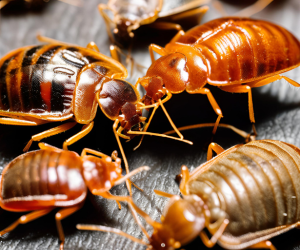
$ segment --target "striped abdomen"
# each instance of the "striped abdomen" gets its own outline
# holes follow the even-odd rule
[[[10,210],[27,210],[40,209],[46,206],[69,206],[80,202],[86,197],[86,187],[82,175],[82,163],[81,159],[76,153],[68,151],[59,152],[48,150],[38,150],[21,155],[9,164],[3,171],[1,182],[1,202],[5,209]]]
[[[203,198],[211,211],[213,220],[217,220],[225,210],[230,222],[225,233],[237,237],[250,233],[285,225],[290,225],[300,220],[300,150],[294,146],[282,142],[269,140],[261,140],[252,142],[237,148],[227,155],[221,157],[215,162],[204,172],[188,183],[190,194],[196,194]]]
[[[102,59],[86,49],[58,44],[50,44],[52,45],[34,46],[25,47],[11,52],[0,60],[0,111],[19,112],[25,114],[37,115],[40,117],[48,118],[52,116],[57,117],[64,117],[72,114],[72,109],[73,93],[81,71],[85,66],[95,62],[101,63]],[[104,75],[107,69],[100,66],[99,72]]]
[[[185,34],[178,42],[191,45],[197,48],[201,53],[208,69],[208,82],[215,85],[246,82],[284,71],[287,71],[300,65],[300,43],[292,34],[285,29],[277,25],[264,21],[243,18],[224,18],[211,21],[205,24],[192,29]]]

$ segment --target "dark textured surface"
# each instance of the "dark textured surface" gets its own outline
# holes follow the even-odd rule
[[[109,42],[104,23],[97,10],[98,0],[87,0],[81,9],[53,0],[40,11],[2,11],[0,29],[0,56],[5,55],[8,51],[25,45],[37,44],[35,37],[38,31],[49,37],[84,46],[93,39],[104,54],[109,55]],[[185,138],[194,141],[193,146],[170,140],[152,137],[146,137],[141,147],[136,151],[131,151],[138,142],[139,137],[128,143],[122,140],[131,170],[143,165],[151,166],[150,172],[138,174],[133,179],[137,185],[144,189],[144,194],[134,189],[134,201],[153,218],[158,221],[167,199],[154,195],[153,188],[178,195],[178,186],[174,180],[176,174],[180,172],[181,165],[185,164],[192,170],[206,160],[206,153],[203,149],[210,139],[211,128],[183,132]],[[89,195],[84,208],[62,221],[66,236],[65,249],[144,249],[146,248],[116,235],[98,232],[77,231],[75,227],[76,223],[88,223],[99,224],[118,228],[136,237],[143,237],[141,231],[130,216],[126,204],[120,212],[115,202],[106,200]],[[300,91],[282,80],[253,91],[254,108],[259,139],[265,138],[285,141],[300,147]],[[0,238],[0,249],[59,249],[59,243],[54,219],[55,211],[50,214],[19,228]],[[201,95],[190,95],[183,93],[172,98],[165,106],[177,126],[206,122],[215,122],[216,116],[206,98]],[[54,123],[36,127],[23,127],[0,125],[0,171],[12,159],[22,153],[22,149],[33,134],[41,132],[54,126]],[[226,93],[211,86],[212,92],[223,111],[222,123],[229,123],[250,132],[250,125],[247,107],[247,95]],[[271,21],[281,25],[300,38],[300,0],[275,0],[268,8],[253,17]],[[112,121],[108,120],[98,108],[94,129],[90,134],[69,148],[80,153],[84,146],[110,154],[117,146],[112,130]],[[133,55],[139,63],[149,67],[150,60],[146,46],[153,42],[163,45],[168,42],[175,32],[148,32],[136,40]],[[291,250],[300,249],[299,230],[292,231],[271,240],[278,249]],[[214,140],[225,148],[243,142],[242,138],[227,130],[219,128]],[[161,132],[169,130],[170,126],[161,109],[159,109],[148,131]],[[79,131],[82,126],[78,125],[69,132],[43,140],[60,148],[63,141]],[[0,210],[0,226],[1,230],[20,217],[20,214]],[[231,14],[247,5],[237,4],[230,0],[224,1],[226,10]],[[183,249],[206,249],[199,238]],[[127,190],[123,184],[113,189],[113,194],[126,196]],[[204,17],[203,22],[219,17],[218,13],[212,8]],[[300,82],[300,68],[285,74],[296,81]],[[31,149],[37,149],[36,142]],[[244,1],[249,4],[254,1]],[[221,249],[217,245],[214,249]]]

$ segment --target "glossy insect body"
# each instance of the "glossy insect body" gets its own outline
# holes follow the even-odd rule
[[[0,118],[0,123],[4,124],[33,126],[55,121],[73,120],[73,121],[33,136],[23,151],[27,151],[33,141],[38,141],[46,137],[60,133],[71,128],[77,123],[85,125],[82,131],[64,142],[64,149],[87,134],[93,128],[93,120],[96,114],[98,104],[106,116],[115,121],[114,131],[118,141],[119,135],[128,139],[133,138],[125,133],[132,128],[137,131],[142,129],[140,125],[146,118],[141,117],[141,111],[137,109],[140,98],[138,91],[130,84],[122,79],[127,78],[127,70],[118,62],[99,53],[96,45],[91,43],[85,48],[54,42],[50,40],[50,44],[39,46],[30,46],[18,49],[4,56],[0,61],[0,115],[8,118]],[[49,40],[47,37],[40,40]],[[117,130],[120,122],[121,128]],[[125,165],[128,165],[125,158]]]
[[[267,240],[300,225],[300,187],[299,183],[300,173],[300,149],[290,144],[272,140],[259,140],[242,145],[238,145],[224,151],[221,147],[213,143],[209,146],[208,159],[212,154],[212,148],[219,155],[196,168],[190,175],[186,166],[182,166],[182,180],[180,187],[184,199],[159,191],[155,193],[171,198],[164,210],[161,224],[153,221],[143,214],[145,219],[155,228],[153,234],[149,239],[149,249],[161,250],[166,249],[170,250],[178,248],[199,236],[207,247],[211,247],[216,243],[227,249],[262,248],[275,249],[271,242]],[[106,231],[113,231],[101,228],[82,225],[77,228]],[[210,241],[203,230],[205,226],[213,236]]]
[[[134,31],[143,25],[149,25],[154,28],[161,29],[168,29],[181,30],[181,25],[174,23],[182,19],[189,17],[196,17],[197,20],[195,25],[198,24],[203,14],[205,14],[209,7],[200,7],[200,6],[209,2],[209,0],[184,0],[168,2],[164,2],[163,0],[109,0],[106,6],[105,4],[99,4],[99,10],[106,23],[107,31],[112,41],[114,41],[114,38],[120,43],[127,46],[134,36]],[[106,9],[112,12],[114,16],[113,21],[105,11]],[[111,32],[111,27],[113,24],[113,35]]]
[[[111,187],[120,183],[135,173],[133,172],[126,176],[122,176],[121,161],[118,157],[114,161],[109,157],[99,152],[88,149],[83,150],[81,157],[76,152],[62,150],[40,143],[41,150],[34,151],[26,153],[18,157],[8,164],[2,173],[0,191],[0,205],[3,209],[11,211],[20,212],[37,210],[22,217],[19,220],[0,232],[0,236],[12,230],[19,224],[23,224],[42,216],[48,213],[56,207],[65,207],[56,214],[57,227],[61,243],[61,248],[63,247],[64,235],[60,220],[80,209],[87,194],[87,186],[94,195],[100,195],[106,198],[118,201],[130,201],[130,197],[120,197],[111,195],[108,191]],[[134,171],[147,170],[147,166]],[[87,155],[87,153],[93,154],[97,156]]]
[[[137,81],[144,86],[147,92],[143,99],[144,103],[150,107],[157,106],[160,99],[167,93],[170,99],[172,93],[180,93],[185,90],[191,94],[206,94],[215,112],[218,116],[214,130],[215,132],[220,119],[223,115],[221,110],[209,89],[203,87],[208,84],[216,86],[225,91],[236,93],[248,93],[250,121],[255,124],[251,88],[262,86],[279,79],[283,78],[293,85],[299,87],[299,83],[279,74],[300,66],[300,42],[289,32],[280,26],[264,21],[242,18],[220,18],[192,29],[186,33],[180,31],[164,49],[156,45],[151,45],[149,49],[153,63],[148,70],[146,76]],[[153,50],[163,56],[154,62]]]

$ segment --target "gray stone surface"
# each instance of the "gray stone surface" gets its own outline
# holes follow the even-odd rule
[[[63,41],[84,46],[93,39],[103,54],[109,55],[109,42],[104,23],[97,10],[100,0],[84,0],[83,8],[76,8],[55,0],[51,0],[41,11],[9,11],[4,9],[1,13],[0,34],[0,53],[1,57],[11,50],[29,44],[36,44],[35,35],[39,32],[46,36]],[[194,141],[193,147],[180,142],[154,137],[146,137],[141,147],[136,151],[131,151],[139,141],[139,137],[128,143],[122,140],[131,170],[143,165],[151,166],[150,172],[137,174],[133,179],[136,184],[145,190],[144,194],[134,189],[134,201],[154,219],[159,220],[162,210],[168,200],[154,195],[153,188],[176,194],[180,192],[174,179],[183,164],[187,165],[191,171],[206,160],[206,153],[203,149],[210,140],[211,128],[183,132],[185,138]],[[110,250],[144,249],[146,248],[117,235],[98,232],[79,231],[74,227],[79,223],[90,223],[109,226],[118,228],[138,238],[145,238],[131,216],[126,205],[119,211],[115,202],[102,199],[89,194],[84,207],[79,211],[62,221],[66,236],[65,249],[87,250],[85,249]],[[254,108],[259,139],[267,138],[285,141],[300,147],[300,91],[282,80],[253,91]],[[26,225],[22,225],[10,233],[0,238],[0,250],[43,249],[59,249],[59,243],[54,219],[55,211],[48,215]],[[216,116],[205,96],[182,94],[174,96],[165,106],[177,126],[206,122],[215,122]],[[15,157],[22,153],[22,149],[33,134],[43,131],[54,126],[50,124],[36,127],[21,127],[0,125],[0,172]],[[270,6],[253,17],[271,21],[281,25],[300,38],[300,0],[275,0]],[[247,107],[247,95],[226,93],[216,88],[210,87],[224,114],[223,123],[229,123],[247,131],[251,130]],[[112,121],[108,120],[98,108],[94,129],[90,134],[69,148],[80,153],[85,146],[108,154],[118,148],[112,130]],[[138,62],[148,67],[150,62],[146,46],[152,43],[163,45],[170,40],[174,32],[149,32],[136,40],[133,55]],[[299,230],[292,231],[271,240],[278,249],[291,250],[300,249]],[[220,128],[214,140],[225,148],[243,142],[242,138],[227,130]],[[171,129],[162,111],[159,109],[148,131],[163,132]],[[48,143],[60,147],[64,141],[82,128],[78,125],[70,131],[44,140]],[[17,219],[21,214],[0,210],[0,231]],[[254,1],[243,1],[243,5],[234,3],[239,1],[228,0],[223,2],[228,13],[233,13]],[[183,249],[206,249],[199,238]],[[219,13],[212,8],[204,17],[203,22],[219,17]],[[127,195],[127,190],[123,184],[113,189],[112,193],[116,195]],[[300,69],[296,69],[285,74],[296,81],[300,82]],[[37,143],[33,143],[32,149],[37,149]],[[151,226],[145,227],[151,232]],[[217,246],[212,249],[221,249]]]

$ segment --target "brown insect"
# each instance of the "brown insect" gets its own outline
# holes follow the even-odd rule
[[[131,197],[121,196],[113,196],[109,191],[113,186],[118,185],[137,173],[141,171],[149,170],[149,167],[141,167],[122,177],[121,159],[117,157],[114,151],[111,158],[100,152],[86,148],[82,152],[80,157],[76,152],[63,150],[41,143],[39,143],[41,150],[32,151],[24,154],[16,158],[5,167],[2,173],[0,188],[0,206],[5,210],[19,212],[34,211],[30,213],[22,216],[15,222],[0,232],[1,236],[11,231],[20,224],[24,224],[50,213],[55,207],[63,207],[55,215],[57,229],[61,243],[59,249],[63,249],[65,239],[61,221],[81,208],[87,195],[87,188],[95,195],[99,195],[107,199],[116,200],[120,208],[119,201],[126,201],[131,203]]]
[[[300,172],[300,149],[293,145],[283,142],[272,140],[259,140],[250,142],[244,145],[237,145],[226,150],[214,143],[210,144],[208,152],[208,161],[197,168],[190,175],[187,166],[182,167],[182,180],[180,187],[183,198],[160,191],[154,191],[160,195],[171,198],[164,211],[161,224],[154,221],[142,212],[140,213],[154,229],[153,235],[148,237],[149,243],[130,237],[134,241],[147,245],[149,249],[161,250],[166,249],[170,250],[179,248],[199,236],[205,245],[210,248],[217,243],[225,249],[266,248],[272,250],[276,249],[268,239],[300,226],[299,200],[300,188],[299,184]],[[115,233],[127,237],[129,236],[121,231],[101,226],[85,225],[77,225],[77,229],[96,230]],[[205,227],[212,236],[211,240],[203,230]],[[213,149],[218,155],[211,160]]]
[[[106,116],[114,121],[113,130],[122,154],[127,173],[129,173],[129,167],[119,137],[129,140],[135,136],[127,133],[131,130],[143,131],[143,125],[146,118],[142,116],[142,112],[139,106],[145,106],[140,101],[140,96],[138,90],[128,82],[124,81],[128,74],[126,68],[117,61],[100,53],[98,47],[92,42],[85,48],[60,42],[49,38],[38,36],[39,40],[49,43],[45,45],[23,47],[9,53],[0,60],[0,117],[0,124],[27,126],[34,126],[52,122],[72,121],[32,136],[23,151],[28,151],[33,141],[39,141],[47,137],[61,133],[73,127],[78,123],[84,125],[81,131],[64,142],[63,149],[67,150],[68,146],[74,143],[89,133],[93,127],[98,105]],[[115,47],[111,45],[111,53],[114,58],[118,58]],[[165,135],[157,135],[165,137]]]
[[[251,89],[262,86],[283,78],[295,87],[300,87],[298,83],[280,74],[300,66],[300,42],[289,32],[278,25],[265,21],[246,18],[229,17],[214,20],[194,28],[185,33],[181,31],[163,48],[152,43],[149,47],[152,64],[144,77],[139,79],[136,85],[141,84],[145,89],[147,93],[142,99],[145,108],[154,108],[148,123],[144,130],[146,131],[156,110],[160,104],[167,116],[163,103],[170,99],[172,95],[186,91],[191,94],[201,94],[206,95],[215,112],[218,116],[213,130],[215,134],[219,121],[224,115],[209,89],[205,88],[205,84],[213,85],[227,92],[236,93],[248,93],[249,114],[253,127],[254,134],[256,135],[254,114]],[[167,115],[172,126],[180,138],[184,138],[171,120]],[[161,57],[155,61],[153,52],[157,52]],[[165,100],[161,100],[166,95]]]
[[[176,23],[187,18],[195,17],[197,25],[208,9],[207,5],[202,7],[200,6],[207,3],[211,0],[181,0],[179,4],[178,1],[148,0],[109,0],[107,4],[98,4],[99,11],[105,21],[108,34],[112,42],[118,41],[117,42],[124,45],[128,45],[134,36],[134,31],[138,29],[140,26],[147,25],[153,28],[165,30],[182,30],[181,26]],[[113,21],[109,16],[104,10],[109,10],[113,15]]]

